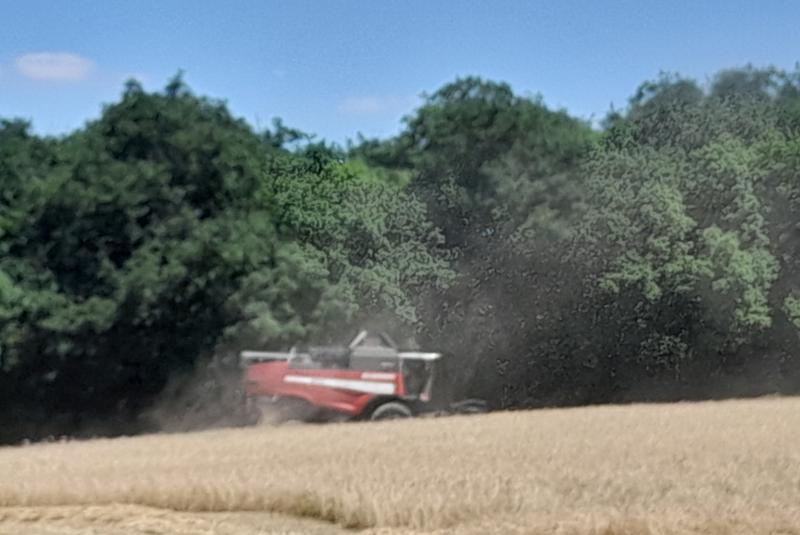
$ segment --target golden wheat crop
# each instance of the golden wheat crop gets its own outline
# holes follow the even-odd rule
[[[480,416],[369,423],[267,427],[0,448],[0,533],[230,533],[329,533],[344,527],[365,529],[373,533],[418,532],[606,534],[753,533],[800,534],[800,399],[769,398],[757,400],[655,405],[614,406],[501,413]]]

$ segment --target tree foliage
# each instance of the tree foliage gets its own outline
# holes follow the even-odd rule
[[[709,377],[771,374],[752,381],[751,391],[790,390],[798,386],[796,353],[797,291],[794,285],[797,159],[792,155],[797,132],[798,74],[748,67],[720,72],[706,88],[682,76],[666,74],[639,87],[624,110],[611,111],[599,135],[563,113],[550,111],[537,99],[517,98],[506,85],[470,79],[456,81],[428,99],[406,123],[406,132],[382,144],[364,145],[377,165],[415,168],[417,176],[410,184],[425,187],[434,219],[445,231],[445,247],[454,257],[458,280],[429,311],[430,336],[471,364],[472,389],[502,406],[593,402],[657,396],[709,395],[726,380],[709,387]],[[447,337],[465,323],[470,325],[470,336]]]
[[[599,130],[538,98],[515,94],[509,85],[471,77],[459,79],[428,95],[395,138],[360,141],[344,150],[277,121],[263,133],[231,115],[224,103],[195,96],[178,75],[159,93],[129,81],[119,99],[83,128],[60,138],[36,136],[25,121],[0,120],[0,418],[4,440],[86,430],[99,421],[107,432],[131,431],[155,402],[174,392],[175,379],[204,363],[231,368],[241,347],[278,347],[305,340],[333,340],[361,325],[373,325],[448,354],[451,365],[445,374],[454,395],[480,395],[498,407],[510,407],[796,391],[800,388],[800,282],[800,189],[800,73],[750,67],[722,71],[705,86],[671,73],[640,85],[625,109],[611,111]]]
[[[149,93],[133,82],[127,85],[120,101],[107,107],[99,119],[63,139],[39,139],[20,122],[4,122],[0,131],[0,177],[5,185],[0,280],[3,416],[36,434],[35,423],[51,423],[54,431],[74,429],[93,419],[132,420],[156,398],[171,378],[213,353],[232,353],[243,344],[278,345],[314,336],[324,336],[379,309],[390,324],[410,331],[416,320],[414,295],[426,288],[446,284],[450,274],[444,262],[430,253],[438,233],[427,220],[424,207],[409,194],[375,180],[320,151],[291,154],[230,115],[224,104],[194,96],[178,77],[162,93]],[[11,436],[21,432],[7,425]]]

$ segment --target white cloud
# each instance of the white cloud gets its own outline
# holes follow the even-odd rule
[[[418,97],[384,96],[361,96],[359,97],[348,97],[340,104],[338,108],[341,113],[349,115],[375,115],[397,113],[411,110],[418,102]]]
[[[34,53],[23,54],[16,59],[15,64],[17,71],[25,77],[36,80],[53,81],[79,81],[87,78],[94,69],[94,63],[90,60],[76,54],[65,52],[38,52]]]

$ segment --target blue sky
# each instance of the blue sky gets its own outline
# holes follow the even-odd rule
[[[0,116],[32,119],[36,132],[52,134],[66,133],[100,114],[101,105],[116,100],[127,77],[138,77],[149,90],[163,87],[169,77],[183,68],[186,81],[198,93],[226,100],[233,112],[258,127],[268,126],[272,117],[281,116],[287,124],[340,143],[360,131],[368,136],[388,136],[400,130],[400,118],[417,106],[421,92],[431,92],[457,76],[473,74],[510,83],[517,93],[542,95],[548,106],[567,109],[579,117],[600,119],[612,104],[621,108],[640,83],[663,71],[678,72],[705,81],[719,69],[751,63],[792,69],[800,57],[800,2],[788,1],[542,1],[346,0],[222,1],[36,1],[0,0]]]

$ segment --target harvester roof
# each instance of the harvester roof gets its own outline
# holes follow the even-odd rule
[[[303,352],[298,352],[294,347],[288,352],[262,351],[255,351],[249,350],[241,352],[242,361],[250,363],[273,360],[291,360],[295,358],[318,360],[334,360],[354,358],[357,362],[362,359],[385,359],[434,361],[441,357],[441,353],[431,352],[409,351],[398,351],[397,346],[387,333],[372,333],[366,330],[361,330],[353,339],[347,347],[312,347]]]

